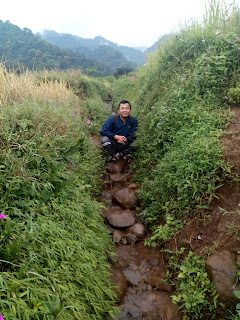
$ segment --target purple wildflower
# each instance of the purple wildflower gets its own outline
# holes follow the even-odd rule
[[[151,109],[154,109],[154,106],[151,106]]]
[[[0,219],[6,219],[6,216],[4,214],[0,214]],[[0,316],[0,320],[1,320],[1,314]]]
[[[218,35],[220,31],[218,30],[220,29],[217,29],[215,34]]]
[[[91,123],[91,121],[88,120],[87,123],[89,126]]]
[[[4,320],[3,314],[0,314],[0,320]]]
[[[75,113],[73,113],[72,116],[75,117]],[[0,318],[0,320],[1,320],[1,319]]]
[[[228,100],[228,98],[229,97],[225,96],[225,99]]]

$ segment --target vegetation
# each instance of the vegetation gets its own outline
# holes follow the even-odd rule
[[[23,67],[30,70],[57,69],[63,70],[64,69],[81,69],[86,73],[90,73],[95,76],[104,76],[112,74],[113,72],[109,67],[93,58],[87,58],[86,56],[75,53],[68,49],[61,49],[43,40],[39,37],[33,34],[31,30],[24,28],[23,30],[8,21],[4,22],[0,20],[0,54],[5,65],[8,68],[17,70]]]
[[[113,318],[116,313],[115,298],[109,278],[107,255],[112,249],[108,233],[103,224],[100,212],[101,205],[94,200],[99,191],[98,184],[103,164],[103,160],[98,150],[92,145],[89,134],[89,128],[83,115],[82,104],[87,102],[87,96],[82,93],[80,101],[71,90],[67,89],[65,81],[53,80],[54,74],[38,75],[38,78],[27,72],[18,76],[13,73],[8,73],[2,66],[1,71],[1,116],[0,120],[1,130],[0,137],[1,151],[0,162],[1,218],[0,263],[1,273],[0,312],[7,319],[105,319],[110,314]],[[84,75],[82,81],[88,82]],[[41,75],[43,79],[49,81],[40,81]]]
[[[131,101],[134,114],[139,118],[138,143],[138,148],[135,159],[136,179],[140,186],[139,196],[141,203],[141,210],[145,221],[152,230],[152,236],[145,243],[152,246],[161,245],[174,237],[176,233],[182,229],[189,217],[193,217],[207,209],[210,202],[225,178],[231,176],[231,166],[223,160],[223,147],[219,139],[231,119],[230,104],[239,104],[239,81],[240,59],[239,41],[240,33],[239,25],[240,17],[238,8],[233,5],[230,10],[218,1],[211,1],[210,7],[206,13],[202,22],[193,21],[191,25],[186,26],[159,46],[158,50],[150,55],[146,65],[138,69],[136,73],[136,81],[132,82],[129,76],[120,77],[113,85],[113,98],[116,102],[120,96]],[[209,309],[211,313],[214,318],[217,301],[216,293],[204,269],[204,258],[196,257],[192,252],[184,261],[176,262],[175,273],[171,274],[173,283],[176,283],[176,292],[173,297],[174,301],[180,305],[186,319],[203,319]]]
[[[52,30],[44,30],[43,32],[38,34],[41,38],[61,48],[66,48],[70,49],[74,52],[85,55],[87,57],[93,57],[106,63],[107,56],[111,54],[113,63],[116,58],[118,59],[121,58],[121,64],[124,64],[124,67],[131,67],[143,65],[145,62],[145,58],[143,53],[139,50],[130,47],[124,46],[120,46],[100,36],[95,37],[94,39],[82,38],[81,37],[69,34],[58,33]],[[99,55],[99,49],[102,47],[106,55]],[[111,63],[111,60],[108,61]]]
[[[79,70],[33,72],[10,72],[1,66],[0,83],[1,125],[0,140],[1,149],[0,162],[0,224],[1,238],[0,242],[1,294],[0,312],[8,319],[105,319],[116,316],[115,298],[109,278],[107,255],[112,249],[108,234],[103,225],[100,212],[102,206],[96,202],[103,161],[99,151],[92,145],[90,135],[98,133],[105,119],[111,114],[112,110],[108,102],[111,89],[115,106],[124,98],[132,102],[134,116],[139,118],[138,147],[135,161],[137,181],[141,187],[139,193],[141,209],[145,220],[152,230],[152,236],[146,243],[152,246],[162,245],[176,234],[184,225],[187,219],[208,208],[209,203],[226,176],[232,174],[230,165],[224,162],[222,145],[219,140],[224,129],[231,119],[230,104],[239,104],[240,37],[239,20],[239,8],[232,6],[230,12],[218,2],[213,0],[202,22],[195,21],[167,39],[156,51],[149,56],[147,64],[138,69],[134,77],[129,77],[123,66],[115,72],[116,78],[100,79],[91,79]],[[200,319],[206,316],[214,317],[217,303],[217,296],[204,268],[204,260],[191,252],[184,260],[180,252],[172,255],[169,262],[169,278],[176,290],[172,300],[181,306],[185,319]],[[0,27],[8,30],[9,43],[2,38],[0,49],[15,66],[28,60],[31,65],[28,69],[63,68],[62,55],[69,58],[70,50],[63,51],[38,40],[42,50],[39,57],[39,47],[31,44],[32,52],[21,48],[22,61],[11,55],[21,43],[17,41],[13,51],[12,24],[0,22]],[[36,39],[29,29],[14,28],[18,39],[24,43],[24,38]],[[94,63],[83,66],[92,75],[109,73]],[[72,53],[67,68],[78,67],[79,54]],[[115,55],[115,50],[107,53]],[[48,54],[47,48],[53,52]],[[238,315],[231,319],[239,319]]]
[[[232,99],[237,99],[239,64],[240,60],[239,41],[239,14],[236,7],[231,13],[224,11],[219,3],[213,1],[210,10],[206,15],[202,23],[195,22],[171,37],[161,45],[157,51],[150,56],[147,64],[138,70],[135,81],[128,89],[129,78],[123,77],[114,83],[113,97],[125,96],[132,102],[134,112],[139,117],[138,150],[136,157],[137,179],[141,185],[140,196],[146,222],[153,228],[155,242],[157,233],[161,242],[161,232],[157,232],[159,222],[166,220],[169,215],[174,219],[179,219],[207,207],[225,175],[230,173],[230,165],[224,162],[222,146],[219,140],[223,129],[229,121],[229,93]]]
[[[117,68],[124,68],[132,70],[136,70],[137,64],[131,60],[135,56],[141,55],[142,65],[145,61],[143,54],[138,50],[126,47],[122,47],[126,53],[126,57],[116,44],[108,45],[104,44],[108,41],[102,38],[96,41],[99,43],[92,48],[79,47],[78,41],[74,40],[76,36],[68,35],[63,36],[52,31],[47,31],[43,34],[34,34],[28,28],[21,29],[17,26],[12,24],[8,21],[4,22],[0,20],[0,54],[4,63],[7,68],[18,70],[19,68],[23,68],[31,70],[56,69],[60,70],[75,69],[79,69],[92,76],[104,76],[111,75],[115,72]],[[84,39],[89,40],[94,42],[94,40]]]
[[[207,319],[211,319],[215,318],[215,313],[217,305],[217,300],[218,296],[215,291],[214,284],[209,280],[207,272],[205,270],[205,262],[200,258],[190,251],[187,257],[183,261],[179,261],[180,256],[183,252],[183,250],[170,257],[169,266],[169,276],[173,274],[170,273],[177,273],[176,280],[172,283],[176,287],[176,291],[172,298],[174,304],[181,303],[180,309],[183,309],[184,315],[183,320],[201,319],[207,316]],[[211,296],[211,300],[205,298]]]

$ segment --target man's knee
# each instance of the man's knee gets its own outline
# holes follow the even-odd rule
[[[102,142],[102,146],[105,147],[109,146],[110,144],[111,146],[111,141],[107,136],[103,136],[101,142]]]

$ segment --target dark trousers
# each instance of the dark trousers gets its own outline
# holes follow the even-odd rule
[[[126,142],[124,145],[119,143],[114,139],[111,139],[106,136],[103,136],[102,139],[102,145],[104,149],[105,150],[113,157],[115,157],[116,153],[120,153],[120,151],[123,155],[127,155],[131,152],[136,150],[135,149],[130,143]]]

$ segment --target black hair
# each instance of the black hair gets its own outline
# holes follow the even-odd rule
[[[131,110],[131,105],[129,101],[125,100],[122,100],[119,104],[118,109],[119,109],[121,104],[125,104],[128,103],[130,107]]]

